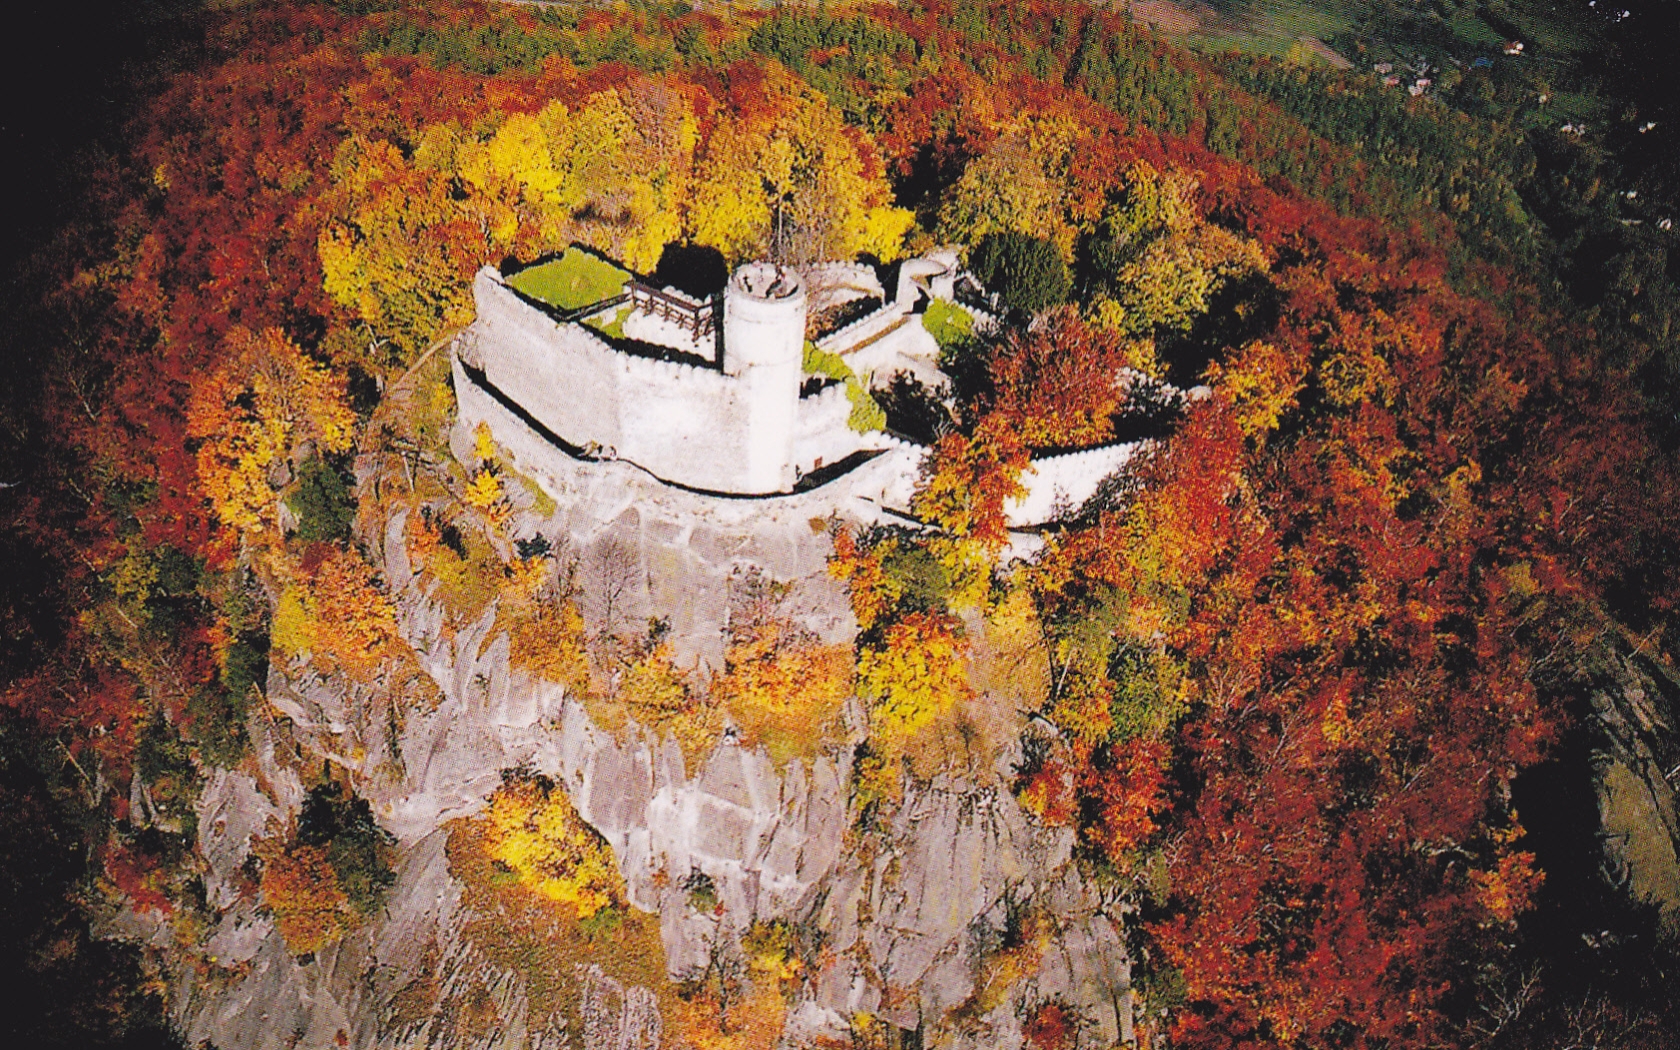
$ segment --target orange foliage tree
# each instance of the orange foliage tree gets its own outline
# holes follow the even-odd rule
[[[1053,311],[1025,332],[1011,332],[986,361],[992,389],[988,411],[999,418],[992,426],[1008,425],[1020,442],[1030,448],[1078,448],[1109,441],[1114,432],[1113,418],[1123,402],[1125,380],[1121,369],[1130,361],[1131,347],[1120,333],[1087,324],[1071,306]]]
[[[352,675],[366,680],[395,652],[399,641],[395,608],[373,569],[354,551],[318,545],[309,548],[283,592],[271,626],[275,650],[288,655],[306,653],[325,659]]]
[[[712,695],[742,727],[749,743],[765,743],[775,758],[814,754],[824,726],[837,715],[841,704],[852,693],[853,659],[850,646],[825,644],[808,630],[802,629],[780,611],[774,585],[761,588],[765,593],[745,604],[739,615],[732,615],[723,671],[710,682]]]
[[[277,513],[276,492],[270,475],[303,441],[312,441],[324,454],[346,451],[352,439],[354,419],[347,402],[344,377],[309,359],[281,330],[271,328],[255,333],[236,327],[224,342],[225,358],[207,382],[196,385],[187,408],[187,434],[197,441],[198,478],[218,520],[241,531],[273,527]]]
[[[349,929],[351,918],[349,899],[339,886],[337,874],[328,860],[326,849],[321,846],[294,844],[289,847],[280,839],[258,842],[255,853],[263,862],[263,873],[260,885],[263,903],[275,917],[276,925],[289,950],[298,955],[313,954],[339,938]]]

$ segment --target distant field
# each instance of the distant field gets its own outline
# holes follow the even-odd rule
[[[578,247],[571,247],[557,259],[521,270],[508,279],[508,284],[520,292],[562,310],[572,310],[618,295],[632,276],[629,272]]]
[[[1466,63],[1480,57],[1503,61],[1502,45],[1516,38],[1527,44],[1523,58],[1509,60],[1542,66],[1571,62],[1594,45],[1596,29],[1573,4],[1536,0],[1518,0],[1489,4],[1448,0],[1423,8],[1393,0],[1358,2],[1351,0],[1128,0],[1126,7],[1136,21],[1145,22],[1201,51],[1217,54],[1233,50],[1308,63],[1334,61],[1332,52],[1355,66],[1425,56],[1438,65],[1453,58]]]

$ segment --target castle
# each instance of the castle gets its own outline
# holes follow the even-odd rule
[[[963,275],[953,250],[904,261],[890,298],[872,268],[843,262],[796,269],[755,261],[733,271],[721,296],[706,302],[627,279],[618,293],[565,312],[523,294],[497,270],[486,266],[474,280],[477,320],[457,339],[453,365],[463,427],[485,423],[519,468],[559,497],[583,464],[612,464],[642,471],[693,514],[735,516],[726,505],[747,501],[810,514],[872,521],[906,513],[927,450],[883,429],[855,430],[846,383],[805,374],[807,318],[817,309],[849,304],[863,314],[813,344],[829,361],[840,360],[864,384],[906,372],[931,389],[943,384],[936,343],[916,313],[934,299],[952,300]],[[1036,461],[1025,482],[1029,491],[1010,508],[1012,524],[1034,526],[1083,503],[1133,452],[1128,445]]]

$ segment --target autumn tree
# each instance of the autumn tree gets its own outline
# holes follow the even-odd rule
[[[263,862],[261,889],[263,903],[275,917],[277,929],[289,950],[298,955],[314,954],[341,937],[349,928],[349,901],[338,884],[337,877],[322,847],[314,846],[285,847],[279,840],[266,840],[256,846],[255,853]]]
[[[319,951],[376,914],[394,877],[391,867],[394,841],[373,819],[368,803],[332,780],[312,788],[289,834],[271,836],[255,843],[254,854],[262,864],[260,890],[264,906],[272,913],[281,936],[292,953],[305,956]]]
[[[651,272],[665,244],[681,235],[698,127],[686,94],[676,85],[647,80],[624,93],[612,88],[592,94],[576,109],[554,100],[535,113],[505,112],[467,128],[452,120],[428,124],[408,144],[354,135],[339,148],[332,168],[331,220],[322,227],[318,249],[327,292],[381,340],[391,340],[402,356],[410,358],[443,332],[471,319],[470,279],[479,266],[515,251],[528,257],[556,252],[578,240],[613,255],[634,269]]]
[[[1027,331],[1013,331],[987,356],[986,367],[991,387],[986,408],[1011,425],[1018,439],[1030,448],[1075,448],[1103,443],[1114,434],[1114,417],[1122,406],[1128,381],[1123,371],[1131,359],[1131,346],[1119,334],[1085,322],[1072,308],[1065,308],[1049,314]]]
[[[604,909],[624,906],[625,887],[608,843],[576,813],[564,789],[546,776],[513,772],[504,775],[502,784],[492,796],[487,814],[486,847],[492,859],[507,867],[533,892],[569,908],[579,920],[588,920]]]
[[[271,476],[303,441],[313,441],[320,451],[331,454],[348,450],[353,435],[354,417],[347,405],[344,378],[310,359],[277,328],[256,333],[236,328],[226,338],[222,363],[207,381],[196,386],[187,409],[187,433],[197,440],[198,479],[219,521],[242,532],[274,527],[278,498]]]
[[[1007,502],[1026,493],[1022,478],[1030,463],[1030,453],[1012,420],[995,413],[985,417],[967,434],[957,430],[938,439],[923,469],[923,475],[911,505],[917,515],[940,531],[922,544],[939,563],[948,581],[951,606],[975,609],[987,600],[994,558],[1008,540]]]
[[[1069,220],[1069,166],[1080,136],[1078,125],[1062,116],[1034,116],[1002,131],[980,156],[969,162],[943,202],[939,215],[939,233],[951,242],[976,246],[988,240],[1001,245],[1018,245],[1041,239],[1052,248],[1051,256],[1063,263],[1060,278],[1065,293],[1065,263],[1071,259],[1078,228]],[[1020,304],[1022,309],[1038,309],[1055,299],[1039,300],[1049,286],[1032,283],[1033,292]],[[1033,259],[1031,273],[1045,267],[1055,274],[1050,258]],[[1002,283],[1010,283],[1019,268],[1012,262]]]
[[[1215,291],[1235,278],[1267,269],[1267,257],[1257,242],[1204,219],[1196,202],[1198,186],[1195,176],[1180,170],[1160,171],[1147,162],[1137,162],[1125,174],[1123,194],[1107,208],[1084,246],[1091,295],[1096,298],[1096,316],[1109,326],[1134,335],[1147,335],[1157,330],[1181,333],[1210,308]]]
[[[958,621],[946,614],[912,613],[883,630],[879,643],[860,648],[857,667],[859,693],[867,700],[871,742],[857,769],[860,800],[897,796],[899,764],[916,736],[956,711],[973,694],[967,679],[967,644]]]
[[[289,657],[308,653],[366,681],[393,652],[398,641],[396,609],[371,568],[356,551],[318,545],[309,548],[286,582],[275,613],[272,631],[273,647]]]
[[[836,716],[843,701],[851,694],[853,662],[850,646],[825,644],[809,630],[799,627],[781,608],[788,588],[758,576],[737,577],[739,595],[732,608],[723,672],[714,677],[710,686],[713,697],[725,707],[745,732],[748,743],[765,743],[773,757],[783,759],[795,754],[813,755],[824,725]]]
[[[687,761],[697,764],[709,753],[723,727],[718,702],[698,689],[691,669],[677,665],[674,647],[667,636],[669,629],[665,621],[651,621],[645,634],[621,647],[615,656],[617,683],[610,698],[619,711],[646,728],[677,740]]]
[[[891,192],[872,147],[822,97],[782,74],[767,73],[762,83],[763,97],[753,108],[726,113],[705,143],[699,163],[690,223],[694,242],[715,247],[731,260],[766,257],[794,263],[871,254],[886,262],[899,257],[902,239],[914,222],[912,213],[893,206]]]
[[[336,217],[321,227],[318,248],[326,292],[368,330],[367,355],[375,364],[412,360],[444,329],[462,326],[471,319],[470,276],[494,249],[497,230],[464,215],[450,194],[450,173],[407,160],[396,143],[352,135],[337,149],[332,168],[333,196],[327,204]]]
[[[513,666],[566,686],[575,697],[589,694],[594,684],[585,620],[577,602],[573,577],[575,564],[558,565],[557,553],[544,535],[514,542],[515,559],[505,568],[506,581],[499,613],[511,619],[510,656]]]

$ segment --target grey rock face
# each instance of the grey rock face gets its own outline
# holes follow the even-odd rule
[[[208,978],[183,961],[174,999],[177,1022],[190,1043],[209,1041],[226,1050],[277,1050],[284,1046],[652,1049],[667,1039],[652,990],[617,984],[595,968],[578,971],[584,1029],[570,1032],[561,1016],[534,1016],[524,978],[487,957],[465,932],[473,919],[446,857],[447,821],[480,813],[507,768],[524,766],[563,783],[580,815],[611,843],[634,907],[659,914],[667,972],[674,976],[703,965],[719,938],[736,938],[756,919],[779,919],[821,931],[824,960],[788,1013],[785,1046],[844,1036],[857,1011],[873,1012],[902,1028],[930,1028],[973,996],[986,953],[1014,903],[1055,891],[1061,924],[1050,945],[983,1020],[952,1037],[961,1046],[1010,1047],[1020,1044],[1020,1016],[1034,1004],[1052,996],[1085,1009],[1107,1039],[1130,1034],[1129,965],[1116,925],[1081,892],[1069,861],[1071,833],[1033,825],[997,775],[978,782],[948,776],[908,789],[904,803],[868,852],[849,837],[849,751],[777,768],[767,755],[725,740],[692,771],[674,741],[602,730],[562,688],[515,672],[492,605],[474,624],[449,624],[443,608],[420,589],[407,561],[400,518],[383,530],[384,572],[398,595],[399,626],[437,697],[393,713],[390,698],[299,667],[272,667],[266,709],[252,716],[253,758],[237,772],[217,771],[198,802],[207,893],[220,918],[202,952],[213,959]],[[398,839],[397,879],[382,913],[312,960],[295,959],[239,884],[252,842],[295,817],[305,794],[301,773],[329,760],[349,771],[379,820]],[[519,535],[540,531],[582,550],[618,545],[629,616],[662,606],[670,589],[688,586],[688,639],[718,638],[733,566],[782,557],[797,574],[794,601],[804,622],[828,638],[847,637],[854,628],[844,597],[822,571],[822,549],[800,540],[773,557],[774,539],[690,524],[684,549],[660,516],[624,506],[594,533],[560,518],[523,520]],[[696,871],[711,879],[722,914],[701,914],[691,907],[682,881]],[[681,564],[661,566],[654,552],[674,549]],[[125,935],[163,937],[141,923]]]
[[[1635,900],[1655,904],[1670,935],[1680,935],[1680,813],[1672,780],[1680,765],[1680,678],[1659,661],[1620,649],[1604,654],[1603,665],[1588,693],[1595,745],[1591,760],[1598,804],[1604,873],[1609,883]]]

